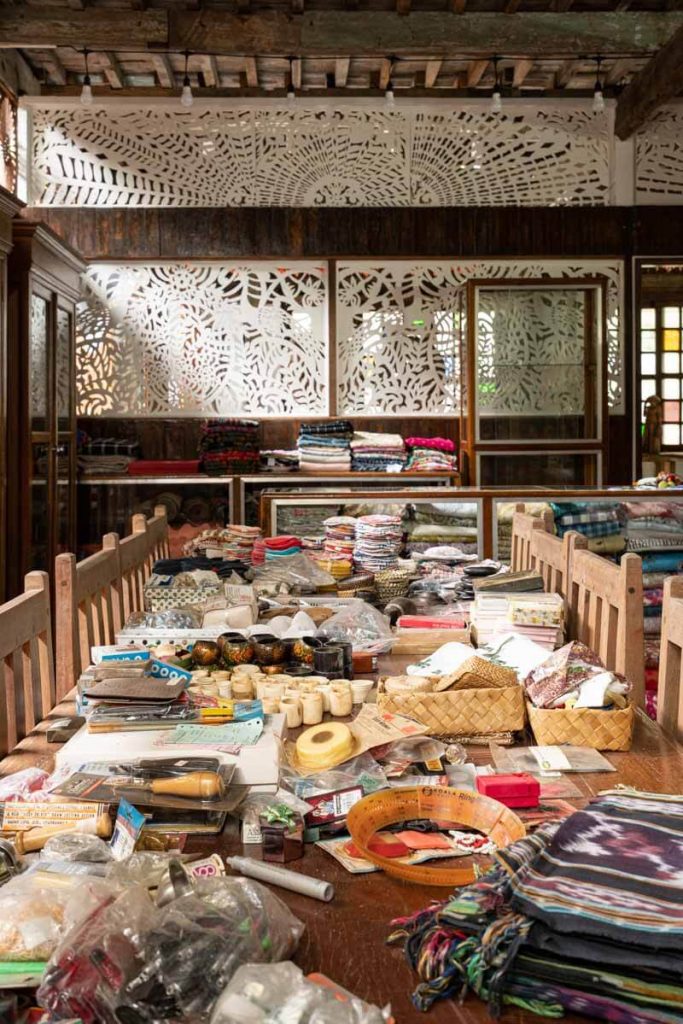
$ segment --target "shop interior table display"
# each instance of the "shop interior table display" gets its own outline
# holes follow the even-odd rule
[[[352,993],[345,1021],[413,1020],[419,1008],[436,1021],[451,1019],[457,1000],[470,991],[458,1014],[476,1021],[498,1007],[513,1013],[579,1012],[637,1020],[677,1019],[681,976],[680,896],[648,889],[639,863],[628,876],[656,906],[667,940],[661,948],[643,930],[631,940],[640,968],[629,984],[609,952],[629,933],[626,914],[614,920],[609,943],[584,936],[564,951],[533,884],[535,866],[597,823],[618,832],[622,819],[636,819],[641,844],[663,831],[680,838],[682,753],[634,703],[631,681],[607,669],[594,650],[572,639],[563,596],[542,591],[542,576],[451,549],[408,561],[393,550],[400,518],[328,519],[319,551],[295,546],[296,537],[250,538],[244,561],[233,536],[214,556],[165,557],[148,561],[143,609],[117,618],[120,629],[70,662],[81,667],[73,693],[51,710],[49,664],[38,725],[1,762],[0,999],[37,1002],[56,1019],[153,1021],[160,1005],[176,1021],[238,1021],[260,978],[261,1009],[280,998],[285,976],[291,989],[324,1006],[329,983]],[[6,615],[21,616],[51,645],[46,577],[39,577]],[[344,578],[321,567],[339,557],[356,562],[358,539],[378,562],[365,576],[365,598],[344,596]],[[99,575],[71,566],[65,581],[86,601],[88,581],[116,595],[116,548],[108,548]],[[507,967],[502,983],[468,965],[498,920],[502,930],[495,949]],[[380,547],[406,577],[404,597],[383,592]],[[477,917],[476,900],[500,890],[501,912]],[[406,654],[391,653],[414,630],[424,647]],[[508,916],[515,924],[519,957],[507,948]],[[567,914],[584,914],[579,897],[568,893]],[[249,922],[244,939],[230,940],[236,921]],[[654,956],[666,957],[664,977],[653,977]],[[602,983],[598,996],[591,981],[598,962]],[[207,982],[199,989],[192,978],[201,969]],[[581,870],[590,881],[594,865],[586,859]],[[274,960],[294,960],[290,967],[269,967]],[[453,957],[453,968],[444,969],[443,950]]]

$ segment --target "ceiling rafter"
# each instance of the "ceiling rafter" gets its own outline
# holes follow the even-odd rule
[[[334,73],[335,77],[335,87],[339,89],[347,87],[350,67],[350,58],[338,58],[335,62],[335,69]]]
[[[531,71],[534,65],[534,61],[527,58],[522,58],[514,61],[512,85],[516,90],[521,87]]]
[[[126,77],[118,59],[113,52],[107,51],[103,54],[104,63],[103,64],[103,72],[110,86],[115,89],[120,89],[124,87],[126,83]]]
[[[425,72],[425,86],[428,88],[433,88],[441,70],[443,61],[439,60],[431,60],[427,62]]]
[[[663,105],[683,92],[683,24],[662,48],[653,56],[639,73],[627,86],[617,101],[615,124],[615,131],[618,137],[623,140],[628,138],[640,127]]]
[[[160,85],[164,88],[170,89],[175,88],[175,74],[169,58],[166,54],[153,53],[151,56],[153,66]]]

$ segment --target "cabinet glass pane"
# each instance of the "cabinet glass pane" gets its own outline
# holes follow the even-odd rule
[[[598,354],[600,349],[591,308],[590,291],[583,289],[528,287],[503,288],[480,286],[476,293],[476,397],[479,440],[500,441],[531,439],[562,440],[593,438],[598,434],[599,381]]]
[[[556,453],[518,454],[508,452],[494,455],[481,455],[479,462],[479,487],[504,486],[508,487],[541,485],[556,486],[581,485],[593,482],[597,475],[597,456],[593,454],[571,453]]]
[[[57,313],[55,361],[55,406],[59,431],[69,430],[71,426],[71,367],[72,345],[72,316],[66,309],[58,308]]]
[[[32,431],[42,431],[48,429],[47,421],[48,415],[48,387],[49,375],[48,371],[49,349],[49,308],[47,300],[34,293],[31,297],[31,313],[29,355],[29,395],[30,427]]]
[[[32,447],[32,476],[29,497],[29,524],[30,534],[28,570],[49,570],[49,534],[52,511],[50,507],[48,485],[48,445],[35,443]]]
[[[73,543],[72,528],[73,520],[71,474],[71,444],[62,442],[57,445],[56,468],[56,481],[57,485],[56,504],[56,532],[57,548],[56,553],[68,552],[73,550]]]

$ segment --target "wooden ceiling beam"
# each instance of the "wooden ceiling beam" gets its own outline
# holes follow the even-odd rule
[[[53,83],[60,85],[66,85],[67,81],[67,73],[61,61],[55,52],[50,52],[43,58],[41,62]]]
[[[396,0],[396,12],[400,15],[404,16],[410,14],[412,4],[412,0]]]
[[[166,54],[151,54],[151,59],[159,84],[164,88],[170,89],[175,88],[175,75],[169,59]]]
[[[343,88],[347,85],[350,67],[350,58],[339,58],[335,60],[335,69],[334,73],[335,77],[335,88]]]
[[[631,4],[631,0],[618,0],[618,1],[615,7],[615,12],[622,12],[628,10]]]
[[[553,8],[555,12],[566,12],[570,10],[573,5],[574,0],[554,0]]]
[[[292,84],[295,90],[300,91],[302,87],[302,67],[303,63],[301,59],[298,58],[291,61],[291,72]]]
[[[620,139],[625,140],[635,132],[664,104],[678,96],[683,90],[683,26],[681,26],[629,84],[620,96],[617,102],[615,122],[615,132]]]
[[[216,58],[211,55],[201,55],[202,71],[206,88],[220,87],[221,81]]]
[[[299,15],[303,14],[305,9],[305,0],[291,0],[291,10],[292,14]]]
[[[450,0],[451,10],[455,13],[460,15],[465,12],[467,0]]]
[[[245,75],[248,87],[255,89],[259,87],[258,72],[256,58],[254,57],[247,57],[245,60]]]
[[[441,70],[442,64],[442,60],[431,60],[427,62],[425,72],[425,86],[428,88],[433,88]]]
[[[504,13],[508,14],[512,14],[516,13],[520,3],[520,0],[507,0],[506,5],[505,3]]]
[[[606,72],[604,77],[604,81],[607,86],[611,86],[618,85],[630,72],[633,66],[633,61],[626,59],[617,59]]]
[[[523,58],[515,61],[513,68],[513,75],[512,86],[517,89],[521,87],[534,65],[534,60]]]
[[[303,19],[293,19],[288,12],[269,10],[241,18],[222,9],[209,7],[197,12],[169,10],[169,49],[251,54],[263,56],[293,53],[302,56],[335,56],[341,53],[370,56],[384,53],[402,56],[451,57],[455,54],[463,56],[497,52],[522,53],[532,58],[560,52],[641,53],[658,49],[683,22],[683,12],[622,14],[612,12],[526,13],[503,19],[496,13],[465,13],[454,19],[444,18],[443,12],[412,10],[409,19],[393,11],[309,11]]]
[[[467,88],[475,88],[479,83],[488,68],[489,60],[474,60],[468,65],[466,82]]]
[[[555,74],[555,87],[559,89],[565,89],[569,84],[571,80],[577,72],[579,65],[579,60],[571,59],[564,62],[560,67]]]
[[[531,58],[554,53],[650,53],[662,46],[683,23],[683,11],[622,13],[611,12],[525,13],[502,19],[499,13],[465,13],[454,19],[444,18],[443,12],[412,10],[409,20],[394,11],[311,11],[301,18],[292,18],[290,11],[269,10],[243,15],[228,13],[222,8],[207,7],[196,11],[149,9],[142,11],[122,11],[101,7],[76,10],[65,8],[0,4],[0,47],[46,47],[82,45],[94,50],[168,50],[268,56],[280,56],[290,53],[300,56],[335,56],[341,53],[370,56],[385,53],[426,57],[476,56],[494,52],[523,53]]]
[[[392,61],[386,58],[381,61],[379,75],[378,88],[383,91],[386,89],[391,78],[392,68]]]
[[[125,74],[116,56],[113,52],[107,51],[103,55],[104,61],[103,72],[110,86],[115,89],[120,89],[124,87],[126,83]]]

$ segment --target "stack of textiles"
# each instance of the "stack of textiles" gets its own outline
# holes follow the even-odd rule
[[[575,502],[564,502],[560,503],[550,502],[555,519],[556,532],[560,538],[570,531],[576,531],[584,535],[587,539],[589,550],[605,556],[618,556],[626,550],[626,540],[624,536],[622,507],[617,503],[601,502],[599,506],[595,503]]]
[[[477,507],[475,503],[444,501],[445,502],[414,503],[409,508],[407,548],[410,555],[423,552],[431,547],[445,545],[458,548],[462,554],[476,554],[478,545]]]
[[[393,568],[397,565],[402,543],[403,533],[401,525],[401,517],[397,515],[372,514],[358,518],[356,525],[356,538],[353,555],[354,564],[357,568],[374,574],[386,569]]]
[[[451,440],[438,437],[409,437],[404,441],[409,453],[406,471],[419,472],[457,472],[457,459],[455,455],[455,443]]]
[[[260,470],[266,472],[284,472],[295,471],[299,469],[299,453],[298,449],[287,450],[279,449],[272,450],[261,450],[260,455]]]
[[[262,565],[266,562],[293,555],[299,555],[302,550],[302,543],[300,538],[290,535],[281,535],[276,537],[258,538],[254,544],[252,561],[253,565]]]
[[[301,537],[305,536],[318,538],[322,541],[324,534],[324,521],[329,515],[329,506],[303,505],[283,505],[277,508],[277,531],[283,534],[291,534]]]
[[[656,720],[657,716],[657,701],[659,678],[660,646],[661,638],[657,636],[645,636],[645,655],[644,659],[645,671],[645,711],[651,719]]]
[[[353,556],[356,533],[356,520],[353,516],[332,516],[325,520],[325,536],[320,563],[337,580],[344,579],[352,575],[353,569]]]
[[[510,564],[511,558],[512,521],[516,508],[516,502],[496,503],[496,516],[498,547],[497,554],[498,560]],[[525,503],[525,512],[535,517],[540,517],[546,512],[551,512],[550,505],[544,502],[530,502]]]
[[[202,471],[212,476],[228,475],[232,473],[250,473],[257,472],[259,468],[259,452],[260,446],[258,421],[243,419],[218,419],[209,421],[202,425],[199,446],[199,454]]]
[[[523,636],[551,652],[563,642],[564,603],[560,595],[539,592],[529,594],[523,593],[515,594],[479,592],[475,594],[471,610],[471,623],[476,635],[477,646],[485,646],[501,635],[511,633]]]
[[[240,560],[248,564],[252,563],[255,545],[261,538],[261,530],[257,527],[253,527],[230,524],[222,532],[222,538],[220,545],[224,558]]]
[[[300,469],[305,472],[349,472],[351,468],[350,442],[353,435],[353,426],[348,420],[339,420],[326,423],[307,424],[301,427],[298,439],[298,446],[300,461]]]
[[[78,469],[84,475],[107,474],[118,475],[127,473],[131,464],[139,458],[140,450],[139,444],[136,440],[112,438],[90,439],[81,444],[78,451]]]
[[[356,431],[351,440],[352,470],[368,472],[401,472],[405,466],[406,457],[403,439],[400,435],[393,434],[375,433],[367,431]]]
[[[683,797],[617,790],[606,792],[563,821],[544,824],[536,832],[493,854],[494,868],[441,904],[434,904],[410,917],[396,920],[390,941],[403,943],[406,957],[422,979],[412,1000],[424,1012],[439,998],[463,999],[470,990],[487,1003],[494,1018],[509,1006],[554,1018],[568,1011],[623,1024],[674,1024],[683,1018],[683,886],[680,882],[683,841]]]

